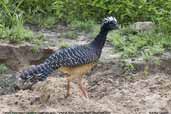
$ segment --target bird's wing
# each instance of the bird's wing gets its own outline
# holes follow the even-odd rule
[[[81,46],[77,46],[66,48],[61,49],[57,51],[48,58],[45,62],[52,64],[52,65],[57,67],[61,66],[65,66],[66,68],[66,66],[70,67],[79,65],[86,64],[93,62],[94,62],[99,58],[99,54],[97,53],[96,49],[88,45],[79,45]]]
[[[27,69],[22,71],[19,75],[19,79],[23,80],[24,82],[21,83],[30,82],[31,84],[31,85],[37,82],[38,81],[42,81],[47,78],[50,73],[51,73],[56,69],[60,67],[72,67],[85,64],[92,63],[96,61],[97,61],[100,56],[99,51],[95,50],[97,49],[89,45],[83,45],[81,46],[75,46],[73,47],[60,49],[58,50],[46,59],[44,63],[34,66],[31,67]]]

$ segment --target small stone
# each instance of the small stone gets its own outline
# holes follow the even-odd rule
[[[16,101],[13,103],[16,105],[19,103]]]
[[[132,29],[134,29],[136,31],[142,32],[146,31],[150,31],[154,29],[155,25],[153,22],[149,21],[145,21],[143,22],[137,22],[132,25]]]

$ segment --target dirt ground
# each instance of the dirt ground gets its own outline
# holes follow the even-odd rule
[[[102,57],[97,65],[88,75],[84,77],[84,85],[88,89],[89,98],[86,98],[83,96],[78,88],[77,81],[72,82],[72,95],[67,98],[65,97],[66,93],[66,81],[65,76],[58,72],[53,73],[46,81],[40,82],[33,86],[31,90],[27,90],[11,91],[10,89],[6,88],[0,86],[0,113],[12,111],[20,112],[18,111],[35,112],[88,112],[100,112],[104,114],[150,114],[151,112],[155,112],[168,114],[167,112],[171,113],[171,75],[166,72],[159,71],[151,72],[146,76],[143,71],[139,71],[134,73],[129,74],[127,73],[125,74],[118,58],[118,55],[111,52],[112,49],[113,48],[107,45],[104,49]],[[2,92],[5,94],[1,94],[3,89],[6,91],[10,91],[12,92]],[[8,76],[12,76],[11,74],[7,74]],[[107,54],[109,56],[104,56]]]

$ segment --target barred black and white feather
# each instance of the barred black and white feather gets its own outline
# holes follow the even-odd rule
[[[72,67],[84,64],[88,64],[89,63],[94,62],[100,57],[100,53],[99,50],[94,47],[90,45],[81,45],[79,46],[75,46],[67,48],[64,48],[57,51],[53,54],[46,60],[45,59],[45,63],[50,64],[48,65],[55,67],[53,68],[64,67]]]
[[[80,65],[86,64],[94,62],[96,62],[100,56],[100,51],[94,47],[89,44],[90,45],[85,45],[75,46],[67,48],[65,48],[58,50],[48,58],[45,61],[45,62],[41,64],[36,66],[32,66],[32,67],[22,72],[20,76],[23,80],[32,80],[30,81],[38,80],[40,81],[46,79],[48,75],[52,73],[52,72],[60,67],[74,67]]]

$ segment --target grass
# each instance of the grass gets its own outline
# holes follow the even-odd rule
[[[46,16],[48,17],[44,16],[46,17],[39,16],[35,16],[35,17],[29,20],[26,20],[30,23],[35,24],[41,27],[46,28],[50,28],[54,26],[56,22],[57,23],[56,19],[57,21],[56,17],[52,16]]]
[[[75,20],[71,22],[70,27],[71,29],[79,32],[83,32],[83,31],[87,33],[92,32],[94,28],[95,22],[90,20],[85,22],[83,21],[79,21]]]
[[[30,42],[34,42],[34,39],[38,39],[42,38],[41,35],[36,35],[30,30],[24,28],[24,24],[25,20],[23,18],[23,14],[18,12],[20,6],[23,2],[24,0],[19,1],[17,6],[13,8],[12,7],[10,4],[8,7],[8,3],[12,3],[10,1],[6,1],[2,0],[0,3],[0,5],[2,5],[3,6],[0,12],[0,40],[6,40],[10,42],[11,43],[18,43],[24,41]],[[50,22],[52,20],[51,18]],[[48,17],[47,19],[49,19]]]
[[[7,40],[8,40],[13,43],[15,43],[21,41],[31,41],[33,37],[33,32],[29,30],[24,29],[23,26],[14,26],[16,27],[8,28],[4,28],[0,29],[0,35],[1,33],[0,38],[0,39]]]
[[[95,38],[98,33],[99,33],[100,29],[100,25],[96,24],[94,24],[93,27],[92,31],[87,35],[91,38]]]
[[[41,34],[35,35],[32,31],[25,28],[24,27],[24,22],[22,18],[17,16],[14,16],[16,17],[12,17],[14,18],[14,22],[12,23],[15,25],[10,26],[6,26],[2,24],[0,24],[0,39],[2,40],[6,40],[10,42],[11,43],[18,43],[23,41],[32,42],[37,42],[34,40],[39,40],[37,39],[41,40],[43,38]]]
[[[14,26],[16,27],[8,28],[0,28],[0,39],[3,40],[9,41],[11,43],[19,43],[23,41],[35,43],[37,43],[37,42],[42,40],[43,38],[43,36],[41,34],[37,35],[36,35],[30,30],[25,29],[23,26]]]
[[[60,46],[58,47],[62,48],[66,48],[69,47],[69,44],[68,44],[62,40],[60,42]]]
[[[75,31],[68,31],[64,33],[62,33],[60,37],[65,38],[73,39],[77,39],[78,37],[78,33]]]
[[[0,64],[0,74],[2,74],[6,73],[8,69],[6,65],[4,64]]]
[[[158,54],[162,54],[164,51],[169,50],[171,49],[171,37],[169,34],[159,33],[161,32],[157,33],[154,29],[154,31],[144,32],[140,32],[130,31],[132,30],[128,27],[129,28],[124,28],[119,31],[115,32],[112,32],[109,36],[109,38],[111,42],[115,47],[116,50],[120,52],[122,52],[122,58],[129,58],[138,57],[142,57],[146,60],[150,59],[153,56]]]
[[[98,33],[99,31],[99,25],[97,24],[93,21],[86,21],[88,22],[75,20],[73,21],[69,24],[69,30],[71,31],[67,31],[63,33],[62,33],[61,37],[63,38],[67,38],[74,39],[78,38],[78,36],[82,34],[88,37],[94,38]]]

